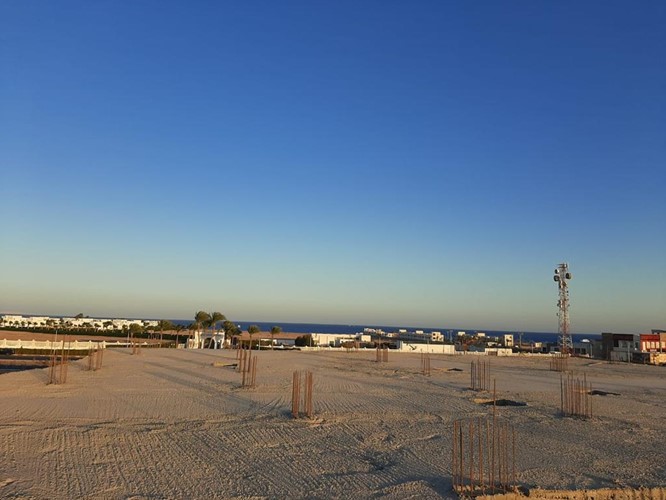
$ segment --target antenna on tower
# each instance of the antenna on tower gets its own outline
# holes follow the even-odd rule
[[[569,316],[569,298],[568,281],[572,279],[572,274],[569,272],[568,263],[560,263],[554,272],[554,281],[558,282],[559,295],[559,299],[557,303],[559,310],[557,314],[559,319],[559,346],[561,354],[571,354],[573,351],[573,345],[570,333]]]

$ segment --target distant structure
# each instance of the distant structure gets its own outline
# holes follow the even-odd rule
[[[569,354],[573,352],[573,345],[570,333],[569,314],[569,298],[568,281],[572,279],[572,275],[569,271],[568,263],[560,263],[554,272],[554,279],[558,284],[559,293],[558,308],[559,327],[558,331],[559,335],[559,342],[560,352],[564,354]]]

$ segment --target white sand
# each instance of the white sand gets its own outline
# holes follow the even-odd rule
[[[456,418],[487,415],[492,409],[473,402],[479,395],[468,390],[470,357],[432,356],[432,377],[421,376],[419,355],[392,353],[388,364],[374,363],[375,352],[259,352],[257,389],[240,389],[240,375],[231,368],[213,366],[213,362],[235,362],[234,351],[143,350],[141,356],[132,356],[129,350],[106,350],[102,371],[84,372],[85,359],[71,365],[67,384],[46,386],[46,369],[0,375],[0,497],[37,498],[430,498],[451,497],[451,422]],[[666,368],[571,360],[570,367],[586,373],[594,389],[616,392],[621,396],[593,396],[593,419],[588,421],[559,417],[559,374],[549,371],[547,360],[516,358],[489,358],[498,386],[498,397],[528,402],[528,407],[500,407],[497,412],[513,421],[518,432],[517,467],[519,482],[528,487],[573,489],[625,486],[662,486],[666,484]],[[294,369],[312,369],[315,377],[315,422],[290,419],[291,374]],[[464,372],[449,372],[448,368],[462,368]]]

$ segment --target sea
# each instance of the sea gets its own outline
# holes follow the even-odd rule
[[[329,333],[352,334],[363,332],[364,328],[380,329],[387,333],[402,329],[412,332],[419,330],[426,332],[439,331],[447,338],[455,337],[459,331],[463,331],[470,336],[482,332],[489,337],[499,337],[505,334],[513,334],[516,342],[522,337],[523,343],[537,342],[548,343],[557,343],[559,334],[550,332],[533,332],[501,330],[478,330],[458,328],[436,327],[395,326],[381,325],[355,325],[308,323],[291,323],[248,321],[236,322],[241,329],[245,330],[251,325],[258,325],[262,331],[269,331],[274,326],[280,326],[284,332],[309,334],[307,333]],[[585,339],[593,340],[602,338],[600,334],[591,334],[573,333],[572,338],[573,342],[579,342]],[[171,320],[175,323],[184,326],[190,325],[193,320]]]

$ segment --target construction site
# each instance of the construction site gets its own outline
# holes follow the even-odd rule
[[[53,366],[0,376],[0,448],[0,496],[9,497],[52,498],[218,498],[241,497],[284,498],[448,498],[490,495],[554,495],[553,491],[592,492],[593,498],[622,498],[617,491],[643,492],[643,498],[659,498],[666,481],[666,446],[662,446],[666,395],[666,375],[663,368],[570,358],[565,373],[545,360],[527,357],[500,358],[472,363],[469,357],[417,353],[392,356],[365,350],[303,352],[289,351],[135,349],[110,349],[72,362],[56,351]]]
[[[252,339],[236,342],[231,349],[149,349],[131,336],[125,348],[104,349],[104,344],[87,345],[87,356],[69,357],[70,340],[53,341],[42,368],[0,376],[0,447],[0,494],[4,497],[55,498],[366,498],[495,498],[666,499],[666,448],[663,444],[663,417],[666,412],[666,373],[661,366],[621,364],[572,356],[568,283],[572,277],[567,264],[560,264],[553,275],[558,285],[559,350],[549,357],[487,357],[450,355],[427,349],[391,354],[387,344],[379,342],[374,350],[361,349],[358,342],[345,344],[345,350],[253,350]]]

